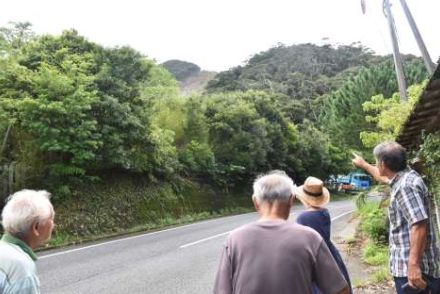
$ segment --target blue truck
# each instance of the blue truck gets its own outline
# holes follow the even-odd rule
[[[347,175],[343,176],[338,176],[336,180],[336,185],[337,183],[338,190],[346,192],[353,191],[365,190],[369,188],[372,182],[372,181],[371,177],[366,174],[357,172],[352,172]]]

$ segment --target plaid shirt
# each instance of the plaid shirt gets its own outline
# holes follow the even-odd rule
[[[423,220],[428,220],[427,244],[422,258],[421,269],[423,273],[436,278],[440,277],[439,264],[440,262],[433,223],[430,218],[429,206],[428,191],[420,175],[412,169],[407,169],[396,174],[396,175],[390,183],[391,187],[391,196],[389,208],[390,230],[389,240],[390,246],[390,270],[392,275],[396,277],[406,277],[410,251],[410,229],[413,224]]]

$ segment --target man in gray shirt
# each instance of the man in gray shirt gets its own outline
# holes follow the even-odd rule
[[[256,222],[246,225],[231,232],[224,246],[221,259],[216,278],[214,289],[214,294],[307,294],[311,293],[311,282],[314,281],[324,294],[349,294],[349,289],[345,280],[324,241],[318,233],[311,229],[300,225],[287,222],[294,197],[294,182],[283,172],[275,171],[256,179],[253,186],[253,203],[261,218]]]

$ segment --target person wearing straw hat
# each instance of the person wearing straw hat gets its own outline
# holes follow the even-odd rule
[[[330,194],[327,188],[325,188],[323,183],[320,179],[313,177],[308,177],[302,186],[298,187],[296,191],[297,198],[301,201],[306,208],[306,211],[302,212],[297,218],[297,223],[311,228],[319,233],[325,241],[342,274],[343,274],[350,288],[350,293],[352,293],[350,280],[347,269],[339,252],[330,239],[331,233],[331,219],[328,211],[324,206],[330,201]],[[312,284],[312,294],[318,294],[322,293],[316,284]]]

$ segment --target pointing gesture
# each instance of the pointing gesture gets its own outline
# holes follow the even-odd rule
[[[355,157],[352,159],[352,163],[354,167],[356,167],[360,168],[365,169],[365,167],[368,163],[359,155],[353,152],[352,151],[352,155]]]
[[[364,160],[364,158],[357,154],[353,152],[352,151],[352,155],[355,157],[352,159],[352,163],[354,167],[360,168],[364,170],[370,174],[377,181],[381,183],[387,184],[389,183],[389,179],[385,176],[381,176],[380,172],[376,166],[370,164]]]

